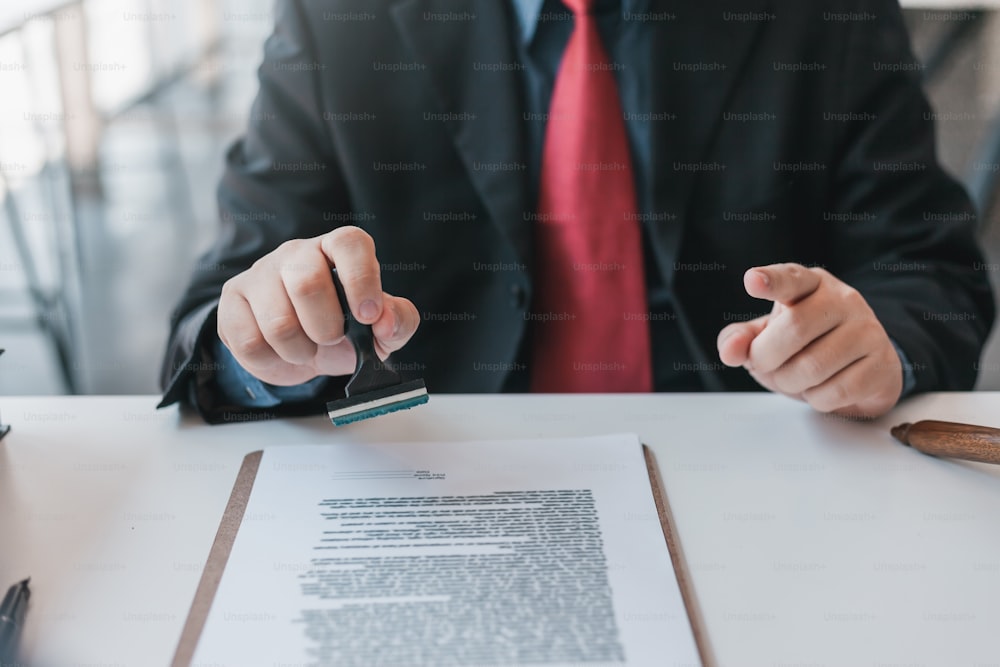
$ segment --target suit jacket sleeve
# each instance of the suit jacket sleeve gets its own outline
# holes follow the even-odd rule
[[[829,223],[838,229],[830,235],[830,271],[862,292],[892,339],[902,348],[915,369],[916,390],[970,390],[975,383],[979,355],[994,319],[994,305],[982,255],[976,241],[976,214],[963,188],[940,167],[935,150],[934,116],[921,89],[921,67],[913,58],[896,1],[884,0],[864,7],[879,20],[859,21],[844,49],[845,66],[840,71],[858,75],[839,83],[839,108],[833,109],[844,127],[836,151],[832,209],[841,214]]]
[[[216,309],[223,282],[249,268],[256,260],[289,239],[316,237],[349,220],[350,206],[342,177],[337,169],[319,95],[318,74],[333,64],[318,62],[298,1],[276,2],[276,29],[265,43],[263,61],[258,72],[259,88],[245,136],[227,152],[225,172],[217,192],[222,228],[215,246],[198,261],[191,281],[171,320],[171,331],[161,373],[162,407],[179,401],[194,404],[209,422],[242,421],[282,414],[319,413],[325,401],[342,394],[342,383],[331,382],[328,390],[314,400],[263,409],[251,409],[221,402],[213,379],[212,341],[217,337]]]

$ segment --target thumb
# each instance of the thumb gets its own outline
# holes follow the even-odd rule
[[[769,319],[769,314],[748,321],[731,324],[722,329],[717,338],[717,347],[720,360],[726,365],[732,367],[741,366],[748,361],[751,343],[765,328]]]

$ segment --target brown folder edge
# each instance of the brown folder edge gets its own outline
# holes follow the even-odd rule
[[[647,445],[642,444],[653,496],[672,563],[689,620],[702,665],[708,667],[717,664],[712,655],[704,628],[704,623],[685,561],[677,540],[673,519],[653,452]]]
[[[244,515],[262,457],[264,451],[255,451],[245,456],[207,560],[172,661],[172,667],[188,667],[191,663],[197,646]]]

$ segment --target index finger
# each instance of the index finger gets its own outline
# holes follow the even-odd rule
[[[750,268],[744,275],[744,285],[748,294],[753,297],[777,302],[787,306],[793,305],[812,294],[819,286],[822,279],[820,273],[796,263],[784,263]]]
[[[337,271],[344,288],[350,309],[359,322],[370,324],[378,320],[382,313],[383,305],[380,266],[376,257],[374,241],[366,232],[359,228],[347,226],[339,228],[321,237],[321,248]]]

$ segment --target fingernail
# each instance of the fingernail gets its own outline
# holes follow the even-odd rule
[[[359,312],[360,317],[365,320],[374,320],[378,315],[378,308],[376,304],[373,300],[366,300],[360,305]]]
[[[395,308],[391,308],[393,315],[393,329],[391,334],[393,339],[397,338],[400,331],[400,319],[398,313]]]
[[[765,286],[769,287],[771,283],[770,276],[765,272],[759,271],[754,272],[758,275]]]

